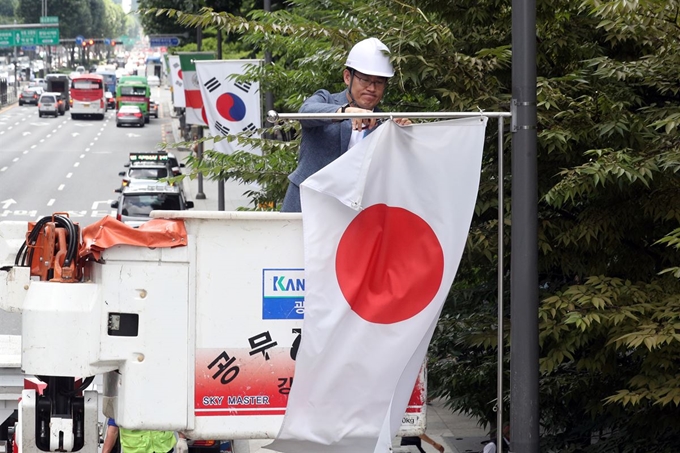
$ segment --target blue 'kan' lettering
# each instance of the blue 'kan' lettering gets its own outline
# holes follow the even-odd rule
[[[273,281],[273,291],[277,292],[280,291],[284,292],[289,291],[305,291],[305,279],[295,279],[289,278],[287,279],[283,276],[274,276]]]

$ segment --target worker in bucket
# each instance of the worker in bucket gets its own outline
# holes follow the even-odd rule
[[[317,91],[303,103],[299,113],[368,113],[380,110],[377,107],[384,95],[389,79],[395,74],[389,56],[389,50],[378,38],[368,38],[355,44],[348,55],[343,72],[343,79],[347,88],[340,93],[332,93],[323,89]],[[336,159],[374,130],[379,123],[376,118],[342,120],[322,119],[301,119],[302,135],[297,169],[288,178],[290,182],[283,203],[282,212],[301,212],[301,207],[299,186],[308,177]],[[399,125],[408,125],[412,122],[405,118],[393,119]]]
[[[132,430],[118,427],[114,419],[109,418],[107,422],[107,428],[106,435],[102,449],[102,453],[115,453],[114,450],[119,439],[121,453],[188,453],[188,447],[186,439],[180,434],[176,437],[174,431]]]

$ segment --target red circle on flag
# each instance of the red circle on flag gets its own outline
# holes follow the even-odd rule
[[[336,257],[336,273],[340,289],[353,311],[366,321],[382,324],[389,324],[403,321],[416,315],[429,305],[439,289],[443,278],[444,256],[439,240],[427,222],[417,215],[405,209],[377,203],[361,211],[347,227],[339,242]]]
[[[178,71],[178,75],[179,79],[183,79],[183,75],[181,69]]]
[[[208,121],[205,106],[202,106],[201,109],[201,117],[204,123],[207,124],[208,124]]]

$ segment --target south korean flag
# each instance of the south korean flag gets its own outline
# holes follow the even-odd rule
[[[205,119],[213,136],[221,136],[245,134],[257,137],[257,131],[261,126],[261,107],[259,85],[256,81],[244,83],[233,81],[234,76],[245,74],[249,67],[253,65],[260,65],[263,60],[205,60],[196,62],[196,70],[203,100],[204,106]],[[261,153],[259,149],[248,148],[240,149],[237,141],[222,140],[215,143],[215,150],[227,154],[231,154],[237,150],[242,150],[257,154]]]
[[[182,75],[179,55],[172,55],[167,57],[170,69],[170,78],[172,86],[172,94],[174,107],[182,108],[187,106],[186,105]]]

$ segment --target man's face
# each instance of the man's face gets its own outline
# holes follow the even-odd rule
[[[383,96],[388,79],[384,77],[366,75],[358,71],[354,71],[354,75],[346,68],[343,73],[345,84],[349,87],[351,81],[351,94],[358,107],[370,110],[374,109],[381,100]]]

